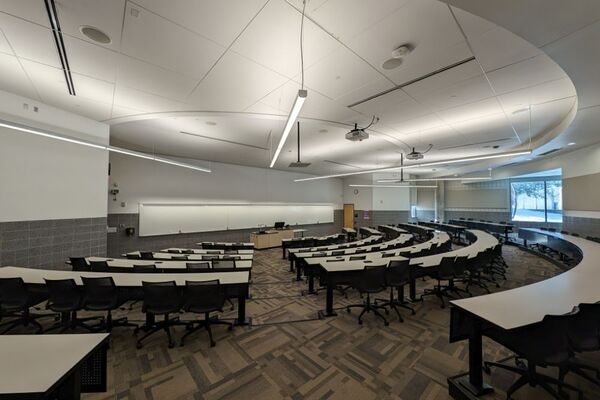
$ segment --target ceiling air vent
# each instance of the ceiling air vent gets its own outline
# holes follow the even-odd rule
[[[556,149],[552,149],[543,153],[539,154],[538,157],[545,156],[556,152],[562,149],[558,148],[554,148]]]

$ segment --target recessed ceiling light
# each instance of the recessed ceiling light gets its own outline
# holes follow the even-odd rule
[[[88,38],[95,42],[103,44],[107,44],[111,43],[110,37],[105,33],[97,28],[90,26],[84,26],[79,27],[81,33]]]
[[[401,58],[406,55],[412,51],[412,46],[409,44],[404,44],[392,51],[392,58],[398,59]]]
[[[214,126],[218,124],[217,123],[213,121],[206,121],[206,123],[205,121],[206,125]]]
[[[568,146],[572,146],[576,144],[575,142],[570,142],[569,141]]]
[[[402,64],[402,59],[400,58],[391,58],[387,60],[382,64],[382,68],[386,70],[390,70],[394,69],[398,67]]]

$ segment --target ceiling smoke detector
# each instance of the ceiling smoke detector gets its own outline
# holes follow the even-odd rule
[[[412,46],[408,44],[405,44],[401,46],[392,51],[392,58],[397,59],[401,58],[404,56],[408,54],[412,51]]]
[[[105,44],[110,44],[111,40],[109,36],[105,33],[99,29],[91,26],[80,26],[79,31],[85,36],[91,40],[98,43]]]

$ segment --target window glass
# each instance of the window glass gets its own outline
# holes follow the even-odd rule
[[[551,222],[562,223],[562,180],[547,180],[546,183],[546,200],[547,218],[547,222]]]
[[[551,179],[549,180],[539,179],[530,181],[510,181],[511,199],[511,217],[513,221],[544,222],[562,223],[562,181],[559,179]]]

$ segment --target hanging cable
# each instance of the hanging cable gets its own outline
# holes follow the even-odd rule
[[[303,0],[302,16],[301,20],[300,39],[300,47],[301,69],[301,89],[304,89],[304,68],[303,47],[303,28],[305,16],[305,12],[306,2],[308,0]]]

